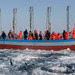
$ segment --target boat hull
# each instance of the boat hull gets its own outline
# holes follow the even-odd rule
[[[16,45],[0,45],[0,49],[12,49],[17,50],[18,49],[23,50],[28,49],[32,50],[30,49],[35,50],[48,50],[46,51],[54,50],[55,51],[64,50],[68,48],[69,48],[73,51],[75,51],[75,45],[67,46],[50,46],[52,47],[48,46],[44,47],[46,46],[26,46],[18,45],[20,46]]]
[[[0,49],[15,49],[13,50],[18,49],[23,50],[27,49],[27,48],[31,50],[31,49],[34,50],[55,50],[56,51],[65,49],[69,48],[74,51],[75,51],[75,39],[67,40],[57,40],[51,41],[53,40],[48,41],[44,40],[43,41],[37,40],[13,40],[5,39],[7,40],[1,39],[0,40]]]

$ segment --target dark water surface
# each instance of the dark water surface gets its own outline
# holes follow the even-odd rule
[[[23,51],[19,50],[12,50],[14,49],[9,50],[5,49],[6,50],[0,50],[0,75],[75,75],[75,52],[68,50],[70,49],[58,51],[48,51],[42,50],[44,51],[38,50],[39,51],[29,50],[27,49]]]

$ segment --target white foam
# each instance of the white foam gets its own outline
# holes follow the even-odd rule
[[[68,67],[61,67],[58,66],[50,68],[56,72],[66,72],[67,68]]]
[[[20,61],[25,58],[23,54],[19,54],[18,56],[13,58],[13,60],[18,61]]]
[[[72,55],[68,56],[61,56],[63,57],[59,58],[59,62],[62,61],[62,63],[66,63],[70,64],[71,63],[75,63],[75,55]]]
[[[0,64],[0,68],[6,67],[5,63],[1,63],[3,64]]]

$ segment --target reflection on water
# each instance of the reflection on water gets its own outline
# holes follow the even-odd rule
[[[48,51],[42,50],[44,51],[38,50],[39,51],[33,50],[28,50],[28,49],[23,51],[19,50],[14,50],[10,49],[12,50],[8,50],[4,49],[6,50],[0,50],[0,75],[18,75],[16,74],[21,75],[74,75],[75,73],[75,52],[69,50],[53,51]]]

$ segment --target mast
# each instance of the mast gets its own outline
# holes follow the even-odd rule
[[[68,33],[70,28],[69,19],[69,6],[67,6],[67,31]]]
[[[51,34],[51,7],[48,7],[47,10],[47,15],[48,25],[48,29]]]
[[[2,30],[1,21],[1,7],[0,9],[0,35]]]
[[[16,29],[17,19],[17,8],[14,8],[13,11],[13,34],[15,38]]]
[[[34,12],[33,7],[30,7],[29,11],[30,13],[30,31],[33,32],[33,10]]]

